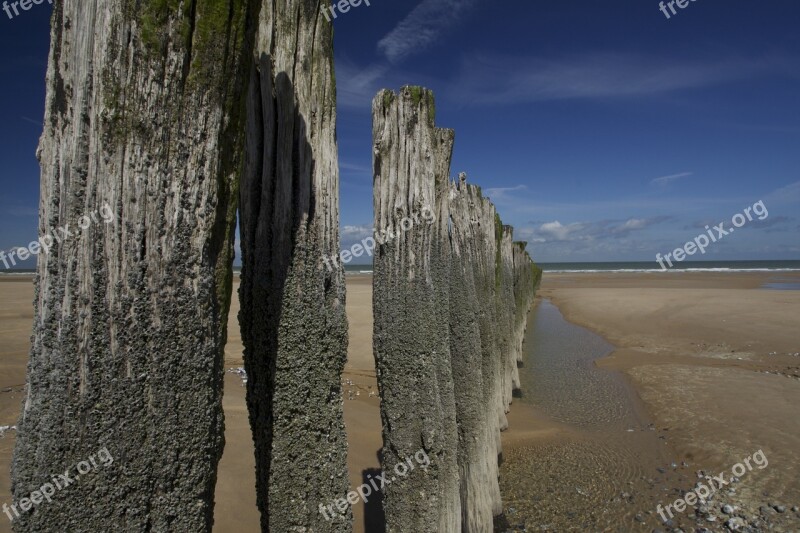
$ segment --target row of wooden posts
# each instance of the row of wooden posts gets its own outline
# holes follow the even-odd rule
[[[325,268],[321,259],[339,254],[339,189],[332,28],[310,0],[241,0],[184,2],[89,0],[56,2],[52,24],[44,130],[38,152],[41,168],[40,233],[73,223],[102,204],[110,207],[118,224],[96,225],[40,255],[36,277],[32,347],[12,466],[14,501],[27,498],[55,473],[107,448],[114,465],[98,470],[15,519],[15,531],[212,531],[218,464],[224,448],[223,382],[226,327],[232,290],[235,228],[238,216],[242,257],[239,318],[247,373],[247,404],[255,448],[257,498],[263,531],[350,532],[353,526],[351,510],[328,520],[319,509],[350,491],[341,381],[348,338],[343,267]],[[375,228],[389,228],[424,206],[433,209],[434,219],[377,247],[374,269],[374,345],[383,424],[383,471],[424,449],[431,465],[386,488],[384,498],[387,532],[488,531],[502,504],[497,480],[500,436],[517,378],[527,314],[540,273],[479,188],[448,177],[454,132],[435,128],[433,94],[408,86],[398,94],[384,90],[374,100]]]

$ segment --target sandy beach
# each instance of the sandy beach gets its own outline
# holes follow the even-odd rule
[[[800,418],[796,417],[800,396],[800,291],[762,290],[770,282],[798,283],[799,273],[630,273],[545,274],[539,298],[553,302],[568,321],[598,333],[615,347],[610,355],[597,361],[599,369],[621,374],[635,392],[634,403],[643,402],[643,420],[649,422],[651,433],[662,441],[659,452],[642,461],[655,446],[642,440],[634,457],[601,465],[608,458],[592,456],[590,452],[573,454],[599,464],[600,485],[628,481],[620,492],[604,491],[603,513],[621,503],[617,516],[631,530],[650,531],[663,525],[656,512],[656,504],[668,505],[691,489],[707,474],[730,473],[733,466],[762,449],[770,465],[750,471],[715,499],[697,516],[692,508],[683,513],[676,512],[671,526],[689,529],[702,526],[719,531],[730,517],[721,511],[723,503],[730,503],[747,522],[766,517],[777,531],[798,531],[800,516],[791,509],[800,504],[800,486],[795,469],[800,460]],[[529,456],[541,451],[542,442],[522,442],[526,454],[515,454],[516,443],[509,441],[502,482],[507,494],[513,490],[516,469],[563,471],[574,450],[598,435],[597,431],[577,437],[561,432],[556,451],[545,457],[560,457],[551,464]],[[568,505],[554,508],[554,514],[568,509],[581,510],[584,498],[574,490],[587,476],[571,476],[568,468],[562,474],[572,482],[572,498]],[[591,447],[594,454],[605,445],[610,449],[622,450],[624,436],[603,435]],[[576,525],[578,518],[565,511],[560,526]],[[583,515],[598,512],[597,504]],[[645,471],[625,473],[626,467]]]
[[[568,320],[596,332],[616,346],[614,353],[599,362],[600,367],[620,370],[629,375],[658,425],[670,428],[671,441],[680,454],[710,468],[726,468],[761,447],[776,462],[762,482],[784,478],[782,488],[800,504],[800,484],[795,476],[780,475],[796,465],[800,451],[800,419],[796,416],[800,395],[800,291],[760,290],[761,286],[776,276],[768,274],[690,274],[664,276],[615,274],[548,275],[539,296],[553,300]],[[797,273],[779,276],[797,281],[800,277]]]
[[[658,524],[654,504],[673,501],[681,483],[693,485],[696,471],[721,472],[760,449],[769,457],[769,467],[749,473],[736,487],[743,506],[775,501],[789,507],[781,519],[800,523],[790,507],[800,504],[800,482],[795,475],[800,453],[800,357],[791,354],[800,352],[800,291],[760,290],[771,274],[688,273],[670,275],[618,274],[546,274],[538,298],[552,301],[569,321],[599,334],[616,347],[598,366],[622,373],[633,388],[640,420],[652,420],[655,430],[634,435],[643,460],[612,454],[595,457],[596,483],[605,486],[629,466],[634,471],[651,468],[649,484],[630,502],[620,498],[626,516],[642,515],[641,531],[650,531]],[[379,467],[377,453],[381,445],[381,428],[372,350],[371,276],[350,276],[348,280],[347,308],[350,325],[349,360],[344,379],[351,487],[358,487],[366,472]],[[510,429],[503,435],[504,457],[502,482],[506,507],[524,509],[526,493],[513,487],[520,475],[531,471],[569,476],[569,459],[583,460],[599,450],[612,449],[602,433],[589,434],[546,416],[538,407],[516,401],[509,416]],[[241,378],[228,372],[225,382],[226,444],[217,486],[215,532],[255,532],[259,530],[255,498],[252,445]],[[0,278],[0,425],[15,425],[22,396],[32,316],[33,287],[29,278]],[[234,296],[225,359],[227,369],[241,366],[242,348],[237,321],[238,304]],[[10,502],[9,464],[15,435],[11,430],[0,442],[0,502]],[[381,520],[380,501],[354,506],[355,531],[375,531],[364,526]],[[648,464],[652,456],[689,465],[663,476]],[[581,510],[581,495],[571,489],[574,509]],[[535,479],[542,484],[564,482],[543,475]],[[0,516],[0,532],[10,531],[9,521]],[[523,520],[523,514],[507,517],[510,524]],[[657,451],[648,451],[655,439],[663,442]],[[694,524],[687,511],[679,523]],[[799,281],[800,274],[781,275]]]

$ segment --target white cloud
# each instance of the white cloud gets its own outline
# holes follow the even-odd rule
[[[390,62],[395,63],[416,52],[420,52],[440,38],[446,29],[455,24],[466,11],[477,3],[477,0],[422,0],[417,7],[390,32],[379,41],[378,48]]]
[[[402,86],[411,84],[418,85],[434,86],[437,82],[428,76],[409,72],[383,64],[373,64],[366,66],[362,66],[345,57],[336,57],[337,101],[340,108],[344,108],[369,114],[371,110],[372,101],[380,90],[386,88],[397,91]]]
[[[370,225],[363,224],[365,225],[346,225],[341,228],[341,240],[347,240],[358,241],[373,235],[373,227]]]
[[[568,240],[571,234],[581,231],[585,226],[579,223],[575,223],[564,226],[558,221],[551,222],[542,224],[538,229],[538,233],[543,236],[541,239],[548,240]]]
[[[717,85],[731,81],[753,78],[756,74],[783,69],[778,62],[766,60],[757,61],[736,59],[688,60],[678,61],[630,53],[593,53],[556,59],[478,55],[463,59],[461,74],[452,86],[453,98],[464,104],[510,104],[571,99],[602,99],[663,94],[683,90]]]
[[[645,219],[630,219],[620,226],[619,225],[619,229],[623,231],[629,230],[633,230],[642,229],[648,226],[648,221]]]
[[[659,177],[652,180],[651,185],[659,186],[660,187],[664,187],[676,180],[693,175],[693,172],[685,172],[681,173]]]

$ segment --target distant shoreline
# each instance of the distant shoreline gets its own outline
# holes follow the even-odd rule
[[[665,271],[654,262],[574,262],[552,263],[538,263],[539,267],[546,273],[565,273],[569,274],[586,273],[653,273],[664,274],[687,273],[721,273],[800,272],[800,260],[753,260],[751,261],[700,261],[686,262]],[[371,275],[374,267],[370,264],[362,265],[345,265],[345,272],[348,276]],[[34,269],[0,270],[0,278],[15,277],[32,277],[35,273]],[[241,273],[241,267],[233,267],[234,274],[238,277]]]
[[[619,272],[630,273],[658,273],[665,274],[685,272],[712,272],[716,273],[735,272],[800,272],[800,260],[734,260],[730,261],[695,261],[685,262],[665,271],[656,262],[581,262],[537,263],[545,273],[615,273]]]

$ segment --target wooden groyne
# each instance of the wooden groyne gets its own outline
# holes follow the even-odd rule
[[[14,502],[27,502],[58,471],[82,476],[45,504],[29,508],[14,520],[15,531],[212,531],[217,469],[224,445],[222,390],[237,210],[240,217],[242,260],[240,322],[247,375],[247,404],[255,447],[257,500],[263,531],[351,532],[353,512],[343,503],[349,487],[341,380],[347,353],[344,270],[322,262],[340,251],[336,103],[331,26],[309,0],[274,3],[245,0],[179,2],[156,0],[63,1],[54,5],[44,131],[38,153],[41,164],[40,234],[60,235],[39,258],[27,392],[18,427],[12,470]],[[454,131],[436,128],[433,94],[408,86],[398,94],[385,90],[374,100],[375,227],[387,231],[375,257],[375,351],[382,405],[384,490],[388,531],[488,531],[502,506],[497,477],[501,435],[518,376],[526,313],[533,300],[537,273],[529,257],[477,186],[449,180]]]
[[[507,427],[506,415],[519,382],[518,365],[527,314],[536,291],[535,266],[521,243],[513,243],[513,228],[503,225],[492,202],[462,174],[456,182],[450,182],[449,171],[454,132],[436,127],[433,93],[418,87],[404,87],[398,94],[384,90],[373,100],[374,205],[376,229],[391,229],[412,218],[415,211],[429,206],[437,214],[433,223],[413,226],[398,239],[377,248],[374,267],[374,351],[377,364],[383,426],[383,471],[388,475],[420,449],[430,456],[432,465],[386,486],[384,506],[388,532],[418,531],[467,532],[491,531],[493,518],[503,510],[498,481],[498,459],[501,453],[500,431]]]

